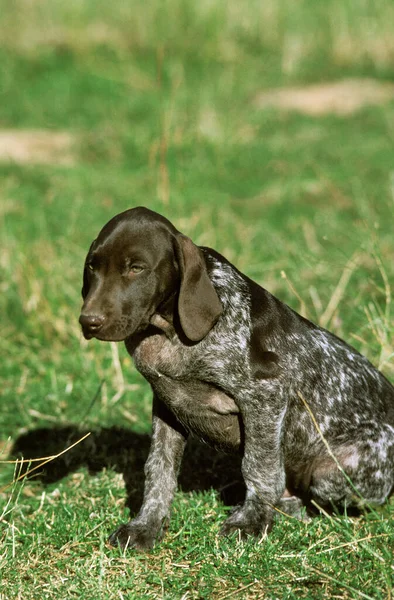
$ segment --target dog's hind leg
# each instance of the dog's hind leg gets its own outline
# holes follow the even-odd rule
[[[312,468],[309,491],[311,498],[319,505],[323,506],[356,507],[360,508],[369,504],[379,505],[384,503],[394,488],[394,428],[387,424],[379,425],[372,423],[366,423],[351,436],[352,442],[342,444],[333,449],[334,458],[327,453],[315,460]]]

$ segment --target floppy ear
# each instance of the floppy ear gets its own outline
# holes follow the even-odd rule
[[[186,236],[180,235],[176,237],[177,254],[180,270],[181,280],[178,304],[178,310],[181,326],[187,338],[196,342],[201,340],[206,336],[218,319],[222,312],[222,306],[215,289],[208,275],[205,263],[200,249]]]

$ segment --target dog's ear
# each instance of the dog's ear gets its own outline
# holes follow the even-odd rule
[[[184,333],[189,340],[196,342],[204,338],[215,324],[222,312],[222,306],[215,289],[208,275],[205,263],[200,249],[186,236],[178,235],[176,239],[176,252],[179,265],[181,278],[178,306],[180,323]]]

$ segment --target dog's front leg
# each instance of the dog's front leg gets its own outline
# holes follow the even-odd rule
[[[222,526],[221,533],[226,535],[238,530],[244,538],[249,535],[258,536],[270,530],[272,526],[275,506],[284,493],[285,487],[285,475],[283,459],[283,452],[281,446],[283,422],[286,410],[286,406],[281,406],[276,398],[256,401],[250,400],[240,405],[244,431],[244,451],[242,463],[242,472],[246,486],[246,497],[243,505],[235,509]]]
[[[154,397],[153,406],[152,439],[148,458],[145,465],[145,481],[143,501],[141,508],[137,516],[129,522],[120,526],[109,538],[109,542],[113,545],[118,545],[124,548],[150,549],[163,534],[169,518],[171,504],[176,490],[178,476],[186,440],[186,434],[178,424],[166,408],[158,399]]]

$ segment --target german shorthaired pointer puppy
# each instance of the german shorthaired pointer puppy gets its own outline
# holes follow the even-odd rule
[[[215,448],[242,454],[242,472],[246,487],[245,502],[230,514],[220,530],[224,534],[235,532],[259,536],[271,528],[275,511],[301,515],[300,507],[313,500],[320,506],[358,506],[368,503],[382,504],[392,492],[394,484],[394,389],[385,377],[365,358],[339,338],[302,317],[240,272],[215,250],[197,246],[162,216],[139,206],[119,214],[107,223],[91,246],[86,260],[82,293],[84,300],[80,321],[85,339],[96,338],[103,341],[123,341],[137,368],[149,382],[153,391],[153,431],[150,451],[145,468],[146,479],[142,506],[136,518],[118,528],[110,537],[110,543],[124,547],[149,548],[161,537],[168,521],[186,440],[191,432]]]

